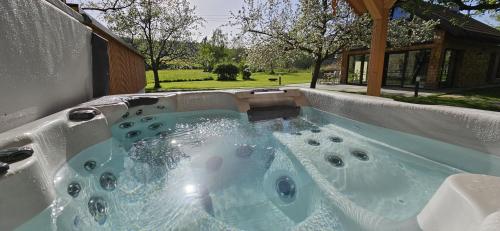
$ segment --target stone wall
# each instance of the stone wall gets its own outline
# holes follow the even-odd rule
[[[487,80],[489,76],[490,53],[481,49],[475,48],[469,48],[471,49],[466,49],[463,53],[462,59],[457,68],[456,77],[454,84],[454,87],[476,87],[486,85],[488,84]]]
[[[444,49],[453,49],[459,52],[459,57],[457,61],[457,67],[454,78],[453,87],[466,88],[484,86],[490,84],[489,80],[491,72],[491,62],[492,54],[500,53],[500,50],[496,44],[466,40],[450,37],[446,42]]]
[[[439,88],[440,75],[442,63],[443,63],[444,51],[443,47],[446,36],[445,31],[441,30],[436,30],[434,35],[433,48],[432,46],[429,62],[425,84],[425,88],[430,89],[435,89]]]

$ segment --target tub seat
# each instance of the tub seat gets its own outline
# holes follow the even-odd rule
[[[498,230],[500,223],[500,213],[498,209],[500,208],[500,177],[484,175],[463,173],[449,176],[417,217],[420,227],[425,231],[444,230],[467,231],[465,230]]]

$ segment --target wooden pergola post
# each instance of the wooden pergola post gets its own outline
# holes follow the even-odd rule
[[[373,20],[372,34],[370,52],[370,59],[368,69],[368,78],[367,95],[376,96],[380,96],[383,76],[385,52],[387,40],[387,35],[389,19],[389,13],[396,0],[348,0],[348,2],[357,14],[363,14],[368,12],[371,16]]]

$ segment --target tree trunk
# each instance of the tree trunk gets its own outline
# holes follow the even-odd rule
[[[320,70],[322,62],[323,61],[321,57],[317,57],[315,60],[315,63],[314,68],[312,74],[312,79],[310,84],[310,88],[316,88],[316,84],[320,74]]]
[[[158,65],[157,65],[154,63],[152,63],[152,68],[154,76],[154,89],[157,90],[155,89],[160,89],[161,87],[159,78],[158,69]]]

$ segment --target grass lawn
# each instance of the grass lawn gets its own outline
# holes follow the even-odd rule
[[[444,105],[462,107],[471,108],[494,111],[500,111],[500,87],[493,87],[495,88],[490,88],[471,90],[458,92],[447,94],[440,94],[424,97],[419,97],[389,96],[395,100],[412,103],[422,104],[439,105]]]
[[[395,95],[389,96],[385,96],[393,99],[397,101],[420,104],[439,105],[444,105],[462,107],[480,109],[485,110],[496,111],[500,112],[500,87],[495,87],[489,88],[461,91],[453,93],[447,94],[438,94],[430,96],[424,97],[408,97]]]
[[[160,70],[159,74],[160,76],[160,81],[183,79],[201,79],[209,77],[215,78],[214,80],[200,81],[172,82],[165,82],[161,83],[162,89],[169,90],[173,90],[177,89],[184,90],[222,89],[239,88],[275,87],[278,87],[278,81],[270,81],[269,78],[278,78],[279,75],[272,75],[260,72],[252,74],[252,80],[243,81],[239,75],[237,81],[217,81],[217,75],[212,73],[203,72],[202,70]],[[287,73],[282,75],[282,85],[301,83],[308,83],[311,79],[311,72],[308,70],[301,70],[294,73]],[[152,71],[146,71],[146,77],[147,83],[146,90],[151,91],[154,85],[153,75]]]
[[[492,88],[487,88],[471,90],[458,90],[452,93],[444,93],[427,96],[422,96],[416,97],[397,94],[382,93],[382,97],[390,98],[396,101],[418,104],[431,105],[442,105],[478,109],[500,112],[500,87],[490,87]],[[356,92],[342,91],[340,92],[366,95],[366,92]]]
[[[198,81],[172,82],[162,82],[161,85],[163,90],[192,90],[215,89],[248,88],[271,87],[279,87],[278,81],[269,81],[269,78],[278,78],[278,75],[272,75],[260,72],[252,74],[253,80],[243,81],[239,75],[237,81],[216,81],[216,74],[204,72],[201,70],[160,70],[160,81],[169,81],[182,79],[186,80],[201,79],[212,77],[214,80]],[[500,111],[500,87],[489,88],[463,91],[458,91],[453,93],[414,97],[390,94],[384,94],[383,97],[391,98],[397,101],[420,104],[437,105],[444,105],[471,108],[494,111]],[[311,78],[311,72],[308,70],[302,70],[294,73],[287,73],[282,75],[282,85],[301,83],[309,83]],[[146,71],[147,85],[146,90],[151,92],[154,85],[153,75],[152,71]]]

